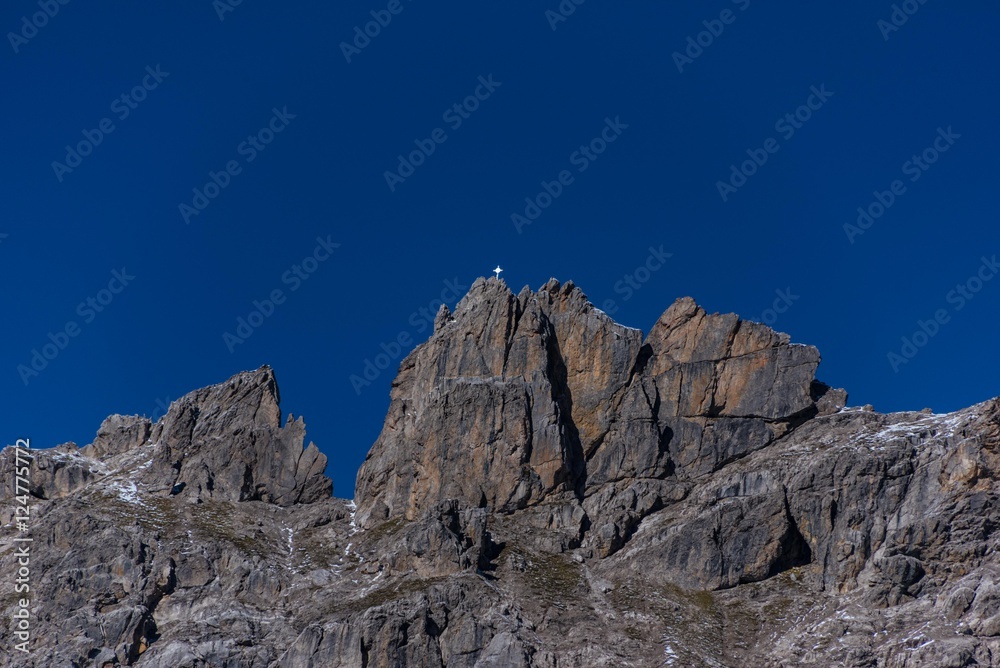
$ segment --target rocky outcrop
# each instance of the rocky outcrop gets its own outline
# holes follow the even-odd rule
[[[282,428],[277,385],[271,368],[264,367],[255,372],[240,374],[225,383],[192,393],[173,403],[163,418],[150,430],[149,441],[155,444],[148,475],[152,491],[158,491],[153,479],[163,480],[162,489],[196,500],[265,501],[283,505],[312,502],[331,496],[333,483],[323,475],[328,459],[311,443],[303,449],[305,425],[301,417],[296,421],[290,414]]]
[[[189,498],[236,501],[261,500],[283,505],[312,502],[332,495],[332,484],[324,475],[327,459],[312,443],[304,449],[305,424],[300,417],[296,422],[290,414],[282,428],[277,385],[271,368],[264,367],[255,372],[236,375],[227,382],[188,395],[172,404],[164,417],[152,428],[148,439],[156,444],[148,477],[169,481],[162,487]]]
[[[366,527],[396,517],[412,519],[444,499],[455,498],[473,506],[512,511],[540,501],[549,494],[576,489],[582,482],[585,453],[593,449],[606,435],[640,347],[641,333],[617,324],[587,302],[585,296],[570,283],[564,286],[553,280],[536,293],[526,289],[516,296],[500,281],[478,280],[445,321],[441,318],[430,340],[404,359],[392,389],[392,401],[383,431],[358,473],[358,521]]]
[[[594,526],[588,541],[603,557],[619,549],[644,516],[685,495],[687,484],[773,442],[798,423],[818,413],[814,376],[820,357],[815,348],[790,344],[787,336],[731,315],[709,315],[690,299],[680,299],[664,313],[644,341],[639,331],[620,326],[590,304],[577,287],[552,280],[535,293],[526,289],[516,296],[499,280],[481,280],[436,329],[430,340],[406,358],[393,388],[388,420],[358,475],[359,522],[366,526],[397,517],[411,519],[443,499],[456,498],[470,505],[505,511],[525,508],[570,490],[582,505],[581,520]]]
[[[0,665],[277,668],[287,666],[427,666],[433,668],[608,666],[1000,666],[1000,398],[943,416],[924,411],[887,414],[845,406],[847,394],[815,380],[819,353],[761,325],[706,311],[689,299],[676,300],[646,334],[614,323],[569,282],[512,293],[501,280],[478,280],[453,312],[442,306],[429,339],[402,362],[382,432],[359,472],[355,502],[332,498],[323,455],[304,441],[304,422],[282,417],[275,377],[267,366],[184,396],[155,425],[140,417],[111,416],[89,446],[36,451],[29,472],[33,630],[29,655],[0,654]],[[16,531],[12,451],[0,452],[0,516],[8,532]],[[0,638],[10,647],[19,600],[10,581],[0,583]],[[0,545],[0,570],[17,572],[15,543]]]
[[[796,425],[818,413],[814,388],[819,355],[815,348],[790,344],[787,336],[731,315],[709,315],[689,299],[678,300],[662,315],[645,340],[635,364],[636,371],[624,395],[614,426],[588,463],[585,507],[595,527],[588,542],[604,557],[618,549],[646,515],[683,498],[696,481],[775,441]],[[754,518],[781,524],[779,512],[774,518]]]
[[[70,443],[36,454],[32,469],[32,494],[43,499],[63,497],[108,474],[111,469],[136,459],[142,460],[131,480],[154,494],[164,494],[198,502],[210,500],[225,501],[261,500],[284,506],[330,498],[333,484],[324,474],[327,459],[312,442],[304,449],[305,423],[289,415],[283,428],[274,372],[266,366],[256,371],[238,374],[225,383],[196,391],[173,403],[164,417],[154,425],[145,417],[114,415],[105,420],[92,443],[81,449]],[[4,477],[5,492],[12,492],[13,457],[5,457],[0,460],[0,470],[9,474]]]

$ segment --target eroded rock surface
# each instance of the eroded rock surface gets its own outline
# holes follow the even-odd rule
[[[30,469],[33,633],[28,654],[0,654],[0,666],[326,667],[807,666],[1000,666],[1000,509],[1000,399],[941,416],[924,411],[890,414],[845,407],[847,395],[816,380],[819,353],[761,325],[705,311],[688,298],[675,301],[644,336],[596,310],[577,287],[555,281],[513,294],[501,280],[478,280],[453,312],[441,308],[431,336],[401,363],[384,428],[358,475],[356,501],[332,498],[323,455],[305,440],[304,422],[282,416],[274,373],[266,367],[180,398],[160,421],[116,415],[105,420],[91,444],[36,451]],[[1,516],[7,535],[16,536],[13,452],[0,452]],[[10,579],[0,582],[0,640],[13,647],[17,599]],[[0,570],[16,572],[15,544],[6,540],[0,550]]]

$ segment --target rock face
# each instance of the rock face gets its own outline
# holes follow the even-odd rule
[[[515,297],[501,281],[478,280],[456,308],[456,313],[436,327],[431,339],[404,360],[392,390],[392,401],[384,429],[358,474],[359,521],[364,527],[396,517],[414,519],[426,508],[452,497],[470,505],[507,511],[523,508],[557,492],[575,492],[583,482],[586,451],[592,451],[606,436],[640,350],[642,333],[620,326],[589,304],[580,290],[552,281],[536,294],[526,289]]]
[[[223,384],[196,391],[173,403],[165,416],[155,425],[143,417],[114,415],[105,420],[92,443],[79,451],[73,443],[39,453],[31,470],[32,494],[42,499],[64,498],[109,471],[105,462],[139,454],[147,458],[131,479],[152,494],[167,494],[194,501],[213,500],[237,501],[262,500],[285,506],[328,498],[332,493],[332,483],[324,474],[327,458],[312,444],[303,450],[305,426],[301,418],[295,422],[290,414],[285,426],[281,429],[277,385],[271,368],[264,367],[255,372],[239,374]],[[4,477],[0,483],[5,495],[13,495],[13,460],[2,459]]]
[[[282,429],[277,386],[272,369],[264,367],[256,372],[238,375],[226,383],[192,393],[173,403],[164,418],[154,426],[143,426],[143,419],[110,418],[102,427],[94,444],[90,446],[117,452],[133,448],[139,439],[135,435],[147,432],[147,441],[157,444],[147,478],[152,492],[169,489],[174,494],[197,500],[249,501],[262,500],[284,506],[327,498],[332,494],[332,483],[323,475],[327,460],[312,443],[303,450],[305,427],[302,419],[295,421],[290,414]],[[163,481],[158,489],[154,480]]]
[[[34,454],[29,473],[32,632],[25,652],[0,653],[0,665],[37,666],[305,667],[828,666],[1000,666],[1000,509],[1000,399],[946,415],[845,408],[846,393],[817,382],[818,351],[735,315],[708,314],[688,298],[674,302],[646,335],[613,322],[569,282],[513,294],[501,280],[478,280],[453,313],[443,306],[430,339],[401,362],[384,428],[359,472],[355,502],[332,498],[325,457],[305,442],[302,419],[282,422],[274,373],[266,367],[183,397],[155,425],[140,417],[111,416],[85,449],[69,444]],[[2,521],[14,536],[16,461],[11,447],[0,453]],[[14,646],[19,601],[10,578],[0,583],[4,649]],[[17,572],[15,543],[0,546],[0,569]]]
[[[572,282],[564,286],[553,280],[536,293],[526,289],[515,297],[501,281],[479,280],[427,342],[402,362],[385,427],[358,474],[358,520],[364,527],[395,518],[413,519],[435,503],[454,497],[471,506],[510,511],[541,503],[559,492],[586,510],[578,518],[597,521],[587,539],[602,557],[618,550],[645,515],[659,509],[694,481],[770,443],[817,412],[814,374],[820,358],[815,348],[789,345],[788,337],[730,315],[709,315],[690,299],[680,299],[664,313],[643,342],[640,331],[620,326],[591,305]]]

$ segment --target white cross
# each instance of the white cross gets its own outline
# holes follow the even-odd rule
[[[496,274],[496,277],[499,281],[500,274],[503,270],[501,269],[499,265],[492,271]]]

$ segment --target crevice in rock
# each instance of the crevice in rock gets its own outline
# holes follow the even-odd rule
[[[522,467],[527,466],[532,454],[535,434],[533,417],[534,403],[534,397],[532,393],[525,390],[524,394],[525,398],[526,413],[525,417],[526,421],[526,429],[527,433],[521,461],[519,463]]]
[[[641,376],[650,360],[653,356],[653,350],[650,344],[646,343],[641,346],[631,369],[628,380],[625,384],[626,387],[630,385],[636,376]]]
[[[657,513],[666,507],[661,497],[657,496],[655,500],[646,511],[634,515],[628,518],[622,527],[620,543],[616,549],[611,553],[618,551],[625,547],[638,530],[644,520],[652,515]]]
[[[590,446],[588,451],[583,453],[585,462],[589,462],[599,451],[606,438],[614,426],[619,420],[620,409],[634,380],[641,377],[649,361],[654,355],[652,348],[649,344],[645,344],[640,347],[629,373],[629,377],[622,385],[612,392],[609,402],[608,410],[610,417],[607,427],[602,433],[598,435]],[[659,397],[657,397],[657,406],[659,403]]]
[[[770,578],[792,568],[806,565],[812,562],[812,552],[808,542],[801,533],[794,518],[791,513],[787,497],[784,500],[784,508],[787,524],[787,528],[784,534],[779,540],[779,551],[777,557],[770,567],[766,577]]]
[[[575,548],[583,544],[585,539],[592,526],[592,522],[588,513],[584,510],[584,514],[581,520]]]
[[[546,317],[544,321],[547,328],[547,349],[548,367],[546,371],[550,384],[553,400],[558,407],[560,420],[563,428],[564,466],[564,478],[556,482],[567,483],[568,488],[573,490],[579,500],[583,500],[583,492],[586,482],[586,469],[581,440],[572,413],[573,404],[572,393],[568,384],[568,372],[553,325]]]
[[[819,400],[833,388],[818,380],[813,380],[810,386],[810,397],[815,402]]]
[[[361,668],[368,668],[369,664],[369,648],[365,644],[363,637],[360,641]]]
[[[256,500],[255,493],[253,489],[253,479],[252,470],[249,464],[246,464],[244,468],[243,478],[239,500],[241,501]]]
[[[511,295],[514,307],[513,310],[512,318],[508,318],[507,327],[505,334],[505,343],[501,374],[503,378],[506,378],[506,371],[510,353],[520,322],[522,316],[526,310],[527,304],[522,304],[515,296]]]
[[[138,661],[139,657],[148,650],[151,645],[159,639],[159,634],[152,613],[154,612],[150,609],[145,612],[136,626],[132,636],[127,654],[127,660],[130,665]]]
[[[726,355],[727,359],[731,355],[734,343],[739,332],[743,326],[744,320],[738,318],[730,331],[725,347]]]
[[[656,477],[660,479],[665,479],[674,475],[676,470],[676,466],[672,456],[670,454],[670,445],[674,438],[674,430],[667,424],[663,424],[662,429],[658,429],[659,435],[659,440],[658,445],[660,456],[666,458],[662,475]],[[660,405],[658,391],[653,413],[654,424],[659,425],[658,413],[659,405]]]
[[[806,408],[779,421],[784,421],[787,425],[787,431],[781,438],[789,434],[796,429],[817,416],[820,411],[814,403]]]
[[[173,469],[174,473],[173,479],[171,483],[171,495],[178,493],[183,490],[187,483],[179,483],[177,482],[180,477],[182,466],[181,460],[178,460],[170,464],[170,468]]]
[[[127,660],[130,665],[136,662],[160,637],[159,631],[154,616],[157,607],[165,595],[171,594],[176,587],[175,566],[173,559],[167,561],[169,567],[165,582],[161,585],[155,584],[143,602],[144,610],[132,633],[127,652]],[[145,562],[145,553],[147,546],[140,542],[137,563]],[[147,577],[151,575],[146,567]]]
[[[497,579],[493,574],[496,570],[498,566],[497,561],[507,546],[507,542],[495,542],[491,533],[487,530],[485,544],[480,554],[479,562],[477,570],[479,575],[488,581],[493,581]]]
[[[424,633],[431,639],[437,640],[443,631],[444,629],[439,626],[429,614],[426,613],[424,621]]]
[[[710,384],[706,389],[706,394],[709,398],[709,404],[703,413],[705,417],[713,418],[722,416],[726,408],[724,401],[722,404],[717,403],[717,398],[719,394],[719,381],[724,372],[724,366],[725,360],[714,363],[715,367],[711,377]]]
[[[407,646],[409,641],[409,629],[410,623],[403,621],[400,626],[400,636],[401,636],[399,644],[397,646],[397,651]]]

